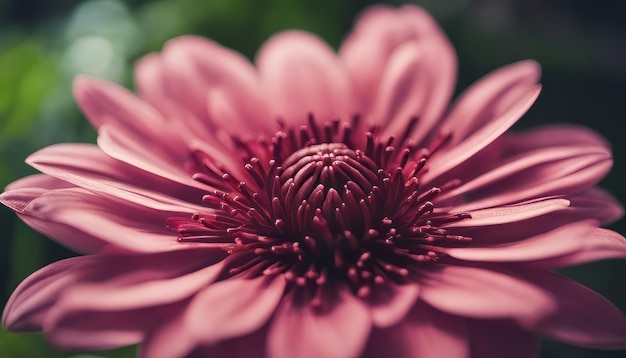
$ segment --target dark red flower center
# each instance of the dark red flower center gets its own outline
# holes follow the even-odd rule
[[[321,129],[311,117],[308,125],[300,128],[298,136],[293,128],[283,128],[270,140],[252,140],[234,139],[244,158],[245,177],[237,178],[207,153],[194,152],[197,174],[193,177],[217,189],[203,197],[207,207],[206,213],[197,213],[191,218],[171,218],[168,224],[178,231],[180,243],[195,242],[219,245],[228,252],[227,265],[230,275],[245,275],[250,276],[283,274],[293,285],[311,288],[319,301],[324,288],[338,283],[347,284],[358,297],[368,297],[376,286],[391,280],[397,283],[405,282],[426,265],[436,262],[442,257],[435,248],[443,243],[466,241],[467,237],[449,234],[441,225],[467,218],[467,213],[452,214],[434,207],[433,200],[443,189],[439,187],[420,188],[418,176],[434,148],[417,150],[405,137],[394,146],[394,137],[381,141],[376,138],[375,129],[361,134],[361,141],[357,140],[358,121],[347,122],[329,121]],[[415,122],[411,121],[407,133]]]

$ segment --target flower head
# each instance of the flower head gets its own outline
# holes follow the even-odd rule
[[[260,50],[254,66],[242,56],[205,39],[186,36],[169,41],[162,53],[148,55],[137,64],[136,78],[139,96],[108,82],[79,76],[73,85],[77,103],[98,131],[98,145],[65,144],[44,148],[26,161],[43,173],[11,183],[0,200],[34,228],[85,255],[53,263],[30,276],[16,290],[4,310],[4,326],[15,331],[43,331],[53,344],[71,348],[107,348],[140,343],[142,356],[151,357],[202,355],[290,357],[423,356],[469,357],[533,356],[535,332],[584,347],[626,348],[626,318],[615,306],[591,290],[550,271],[555,268],[607,258],[626,258],[624,238],[598,226],[618,218],[623,211],[611,196],[593,187],[611,167],[611,152],[604,140],[588,130],[573,126],[551,126],[514,134],[504,133],[525,113],[539,95],[539,66],[531,60],[513,64],[485,76],[449,105],[455,84],[456,60],[453,48],[433,20],[420,7],[375,7],[364,13],[336,56],[320,39],[302,32],[285,32],[272,37]]]

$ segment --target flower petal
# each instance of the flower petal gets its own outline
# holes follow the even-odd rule
[[[163,212],[128,203],[108,200],[78,188],[71,188],[31,194],[27,203],[18,213],[21,219],[30,226],[70,248],[79,252],[92,253],[99,252],[106,247],[109,252],[116,250],[142,252],[171,251],[188,248],[191,246],[178,244],[176,233],[165,226],[166,219],[171,216],[181,214]],[[13,196],[19,196],[21,200],[25,199],[25,189],[6,192],[0,196],[0,200],[6,199],[10,201]],[[104,226],[108,230],[101,230]]]
[[[284,277],[278,276],[270,279],[264,275],[253,279],[232,278],[212,284],[194,297],[188,309],[185,322],[190,332],[203,344],[211,344],[218,341],[252,333],[264,325],[269,319],[281,300],[286,284]]]
[[[426,131],[431,128],[426,120],[433,122],[433,118],[424,117],[422,113],[429,108],[428,103],[432,88],[432,84],[436,82],[430,70],[424,62],[428,59],[419,45],[412,41],[398,47],[393,53],[385,70],[370,116],[373,122],[382,127],[381,137],[393,136],[401,136],[406,130],[410,119],[418,118],[419,123],[414,131],[420,131],[419,135],[412,133],[411,138],[416,141],[421,140]]]
[[[69,183],[52,177],[47,175],[39,174],[35,174],[25,177],[21,178],[9,184],[5,189],[5,191],[17,190],[18,189],[37,188],[37,190],[47,190],[67,188],[73,187],[75,186]],[[17,211],[17,209],[12,209]],[[8,206],[8,204],[4,204]]]
[[[543,289],[550,292],[557,298],[558,305],[554,314],[549,316],[537,324],[534,328],[541,333],[568,343],[588,348],[605,349],[626,349],[626,316],[608,300],[590,289],[562,276],[542,270],[519,270],[519,274],[525,277]]]
[[[419,116],[420,124],[413,135],[418,140],[429,131],[445,110],[455,85],[456,75],[456,56],[453,48],[440,28],[427,12],[416,6],[406,5],[398,9],[379,5],[366,10],[358,20],[353,31],[344,42],[340,50],[340,57],[351,77],[361,111],[366,114],[374,107],[379,107],[374,112],[373,119],[387,127],[387,121],[393,120],[389,123],[400,123],[409,119],[413,116]],[[380,117],[380,108],[391,108],[392,101],[398,103],[405,109],[395,117]],[[401,82],[405,83],[409,88],[422,89],[409,94],[395,91],[398,97],[380,96],[385,89],[402,88]],[[410,61],[411,54],[400,55],[398,49],[406,45],[419,53],[420,63]],[[398,76],[405,71],[408,76]],[[428,87],[430,91],[422,91]]]
[[[59,242],[80,253],[95,253],[101,250],[107,244],[99,238],[80,232],[72,227],[65,224],[52,222],[47,219],[49,211],[41,205],[40,197],[63,192],[71,193],[81,190],[75,187],[71,189],[72,185],[67,183],[45,175],[34,175],[22,179],[12,184],[8,190],[0,194],[0,202],[15,211],[18,215],[26,224],[40,232],[52,237],[57,238]],[[65,189],[59,189],[55,190],[57,186]]]
[[[624,209],[620,203],[609,193],[599,188],[592,188],[576,195],[569,197],[570,203],[570,207],[565,210],[572,218],[581,219],[589,218],[598,220],[603,225],[611,223],[618,219],[624,215]]]
[[[481,226],[498,225],[517,222],[541,216],[567,208],[570,204],[569,200],[561,198],[544,198],[539,200],[499,207],[469,211],[471,218],[449,224],[445,227],[470,227]],[[462,208],[458,208],[459,211],[465,211]]]
[[[607,173],[611,166],[611,154],[607,148],[578,145],[566,147],[551,147],[521,154],[487,171],[483,174],[442,195],[438,200],[446,200],[446,198],[468,196],[472,198],[470,203],[463,205],[463,211],[508,204],[514,202],[528,200],[543,196],[573,194],[589,188],[598,182]]]
[[[499,318],[512,318],[525,327],[535,324],[555,310],[555,303],[552,297],[546,292],[529,283],[511,276],[480,268],[453,266],[449,265],[432,272],[425,272],[423,277],[419,281],[421,285],[420,297],[435,308],[450,314],[459,315],[472,318],[492,319]]]
[[[59,189],[76,188],[71,184],[46,175],[40,174],[36,174],[19,179],[7,186],[4,192],[0,193],[0,202],[14,211],[18,213],[22,213],[32,200],[52,190]]]
[[[254,133],[268,130],[269,113],[265,104],[263,94],[256,70],[245,57],[212,41],[200,37],[190,36],[182,36],[167,42],[161,55],[162,63],[160,70],[164,72],[168,88],[162,90],[180,107],[193,112],[195,117],[190,124],[193,128],[199,126],[198,138],[213,138],[212,133],[205,133],[206,129],[223,130],[231,134]],[[218,91],[228,98],[234,112],[232,117],[223,118],[207,111],[207,95],[214,91]],[[141,93],[150,93],[151,89],[146,88],[150,83],[148,67],[145,76],[137,76],[147,85],[140,87]],[[156,96],[151,102],[157,102],[164,99]],[[213,106],[209,96],[209,107]]]
[[[5,306],[2,319],[4,328],[11,331],[41,331],[46,312],[54,303],[63,289],[76,281],[76,273],[86,265],[92,262],[93,256],[82,256],[58,261],[43,268],[32,274],[27,278],[16,288]]]
[[[524,95],[537,85],[541,70],[538,63],[529,60],[508,65],[490,73],[467,89],[459,98],[453,106],[451,111],[441,125],[440,130],[446,133],[453,133],[450,144],[452,145],[462,142],[472,134],[496,119],[513,106],[521,105],[525,102]]]
[[[44,327],[44,331],[48,340],[57,347],[76,350],[96,350],[116,348],[138,343],[144,338],[145,332],[149,329],[156,319],[154,312],[138,311],[130,312],[91,312],[87,315],[77,314],[65,317],[53,327]]]
[[[469,343],[467,335],[466,320],[460,317],[447,314],[437,310],[422,302],[418,302],[407,317],[392,327],[380,329],[376,328],[372,331],[368,345],[364,352],[363,358],[374,358],[387,356],[397,358],[432,357],[460,358],[469,357]]]
[[[564,199],[560,198],[547,198],[537,201],[531,201],[530,204],[544,202],[548,207],[543,209],[540,205],[533,208],[532,204],[528,209],[532,212],[528,213],[529,218],[518,220],[514,218],[505,223],[485,226],[471,226],[472,219],[467,219],[464,223],[453,226],[449,225],[446,229],[449,234],[471,237],[473,246],[490,246],[523,240],[545,233],[565,225],[587,220],[594,220],[601,223],[613,220],[621,215],[622,211],[621,206],[606,194],[593,189]],[[552,200],[568,200],[570,205],[559,208],[558,203]],[[536,209],[535,213],[541,215],[530,215]]]
[[[397,10],[389,6],[377,5],[366,10],[358,19],[352,31],[343,43],[339,52],[341,60],[345,65],[351,77],[362,110],[368,110],[374,101],[381,80],[389,58],[396,48],[403,43],[412,39],[413,35],[410,27],[400,17]]]
[[[440,175],[445,173],[463,162],[477,153],[490,144],[499,137],[515,123],[531,106],[535,101],[538,96],[541,89],[541,85],[537,85],[525,88],[523,92],[516,95],[516,99],[510,103],[504,108],[491,115],[488,121],[482,126],[470,134],[459,143],[437,153],[429,160],[428,167],[428,171],[424,174],[423,179],[425,182],[429,182]],[[448,132],[454,137],[455,133],[452,129]]]
[[[606,140],[589,128],[572,124],[550,124],[537,127],[514,133],[509,133],[503,138],[505,139],[506,151],[510,152],[514,155],[537,149],[552,147],[572,146],[577,145],[584,147],[592,147],[609,148],[610,144]]]
[[[159,210],[176,212],[187,208],[191,211],[198,211],[201,207],[191,204],[203,196],[203,191],[165,180],[149,173],[132,167],[124,163],[111,158],[95,146],[86,144],[60,144],[47,147],[27,157],[27,163],[44,173],[94,192],[111,196],[143,206]],[[167,195],[169,193],[183,193],[181,200]],[[199,182],[192,181],[196,187]]]
[[[618,233],[607,229],[598,228],[586,236],[581,249],[569,254],[537,261],[532,264],[535,266],[550,269],[561,267],[571,266],[608,259],[626,259],[626,239]]]
[[[88,283],[81,283],[67,289],[59,305],[70,307],[70,311],[95,311],[110,312],[131,310],[154,306],[158,306],[180,301],[192,296],[214,281],[222,272],[223,266],[220,262],[195,271],[178,276],[159,278],[138,282],[131,285],[118,283],[121,277],[106,282]],[[180,269],[186,268],[181,265]]]
[[[210,353],[217,357],[254,357],[261,358],[266,357],[265,353],[267,344],[266,340],[267,332],[267,326],[264,326],[251,334],[234,338],[228,340],[222,341],[211,347]],[[203,355],[201,354],[196,357],[199,358],[207,357],[207,354]]]
[[[293,295],[285,298],[281,304],[270,326],[268,336],[268,355],[274,358],[289,358],[293,357],[312,358],[320,357],[333,358],[356,357],[364,350],[371,327],[370,315],[366,306],[346,290],[341,289],[336,302],[326,311],[321,312],[306,303],[295,302]]]
[[[207,99],[207,111],[218,129],[234,136],[240,136],[246,134],[252,134],[256,135],[263,134],[274,134],[273,130],[276,126],[269,114],[269,110],[260,104],[253,101],[249,101],[241,100],[249,98],[238,93],[222,88],[213,88],[208,92]]]
[[[168,120],[151,106],[127,90],[115,84],[79,75],[74,82],[74,95],[78,104],[87,117],[98,131],[98,145],[110,156],[134,166],[165,178],[193,186],[197,185],[183,169],[180,163],[185,161],[189,153],[184,136],[180,136],[181,132],[181,122]]]
[[[203,106],[206,106],[206,98],[194,105],[192,97],[184,87],[188,82],[179,80],[181,76],[169,67],[162,54],[152,53],[141,58],[135,65],[135,81],[137,89],[142,98],[156,108],[168,119],[180,122],[181,136],[189,138],[214,138],[212,122],[207,118],[208,114]],[[177,41],[174,39],[169,42]]]
[[[45,235],[53,239],[62,245],[78,253],[85,254],[94,254],[103,250],[107,247],[107,243],[99,238],[85,233],[71,226],[61,223],[51,221],[33,216],[18,214],[19,218],[30,227]]]
[[[467,320],[472,357],[489,358],[499,358],[503,357],[518,358],[539,358],[539,351],[536,338],[534,334],[517,326],[515,323],[507,320],[476,320],[470,319]]]
[[[44,331],[53,343],[72,348],[106,348],[134,343],[144,337],[164,316],[171,309],[176,309],[179,304],[217,276],[221,267],[212,265],[224,258],[224,253],[203,249],[194,249],[167,253],[131,255],[121,255],[99,254],[91,257],[90,261],[79,270],[72,270],[75,280],[55,296],[53,304],[48,308],[43,321]],[[83,339],[79,341],[72,340],[73,335]]]
[[[443,31],[439,27],[434,19],[424,10],[416,6],[406,5],[398,9],[402,17],[409,25],[424,54],[421,68],[418,75],[423,75],[423,79],[414,79],[420,82],[425,82],[422,87],[430,90],[422,93],[426,97],[421,108],[415,107],[415,113],[418,117],[419,123],[411,134],[411,138],[416,141],[420,141],[428,135],[432,128],[439,122],[447,107],[455,89],[457,73],[457,62],[455,50]],[[398,120],[403,119],[399,116]]]
[[[446,248],[440,248],[446,254],[458,259],[465,260],[483,262],[509,262],[537,260],[564,255],[580,250],[583,246],[585,241],[590,233],[596,229],[598,223],[593,220],[588,220],[559,227],[543,234],[523,240],[496,246],[486,247]]]
[[[159,110],[167,117],[173,117],[180,116],[179,110],[183,110],[184,106],[180,106],[172,97],[175,93],[169,85],[169,79],[166,74],[165,65],[161,55],[157,53],[150,53],[139,59],[135,64],[134,78],[137,91],[143,99]]]
[[[414,305],[419,294],[419,286],[414,284],[407,284],[399,285],[389,284],[388,287],[377,287],[374,298],[370,303],[370,307],[373,323],[378,327],[385,328],[395,324],[404,318]]]
[[[25,209],[33,199],[38,197],[52,190],[70,188],[75,187],[71,184],[46,175],[36,174],[17,180],[6,187],[5,192],[0,193],[0,202],[17,213],[23,213]]]
[[[355,109],[352,103],[352,90],[348,76],[330,47],[319,39],[307,33],[296,31],[289,31],[275,35],[266,42],[258,53],[256,61],[261,77],[262,83],[271,104],[272,111],[271,115],[280,117],[288,123],[298,128],[297,124],[304,124],[310,112],[322,123],[336,116],[340,118],[351,118]]]
[[[140,346],[139,357],[146,358],[161,358],[182,357],[195,358],[218,357],[266,357],[264,353],[266,346],[267,324],[250,334],[222,340],[210,345],[205,344],[197,339],[195,332],[188,330],[185,320],[188,305],[184,303],[178,308],[178,313],[165,320],[148,334]]]
[[[195,338],[190,332],[186,330],[185,321],[185,314],[188,307],[188,302],[181,302],[178,306],[178,310],[172,314],[169,318],[149,331],[141,343],[138,356],[142,358],[158,358],[187,357],[191,356],[190,352],[194,350],[198,345]]]

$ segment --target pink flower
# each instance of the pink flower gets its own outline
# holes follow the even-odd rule
[[[57,262],[31,275],[14,292],[4,311],[3,326],[12,331],[42,331],[55,346],[79,349],[101,349],[140,343],[142,357],[179,357],[191,355],[294,357],[529,357],[535,355],[535,333],[580,346],[611,349],[626,348],[626,317],[604,297],[550,270],[602,259],[626,257],[626,242],[619,234],[598,227],[623,215],[621,207],[609,194],[593,187],[612,167],[608,143],[587,129],[566,125],[550,126],[515,134],[504,133],[525,113],[539,95],[539,66],[531,60],[513,64],[485,76],[448,106],[455,86],[456,62],[454,50],[433,20],[421,8],[406,6],[399,9],[376,7],[365,12],[336,56],[326,44],[310,34],[294,31],[274,35],[261,49],[253,65],[241,55],[202,38],[182,37],[169,41],[162,53],[147,55],[137,66],[136,81],[140,97],[114,84],[84,76],[75,79],[75,99],[98,132],[98,145],[61,144],[45,148],[26,160],[43,173],[14,182],[0,198],[29,225],[84,255]]]

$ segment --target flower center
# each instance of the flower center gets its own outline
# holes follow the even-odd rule
[[[308,288],[315,298],[312,302],[322,302],[324,290],[337,284],[348,285],[358,297],[368,297],[377,286],[389,281],[404,283],[426,266],[440,261],[441,256],[436,249],[437,245],[469,240],[466,236],[450,235],[441,225],[467,218],[467,213],[453,214],[435,209],[433,201],[442,189],[438,187],[420,189],[418,175],[426,163],[429,150],[417,151],[403,140],[394,148],[394,137],[378,143],[372,131],[365,133],[364,149],[357,148],[353,134],[355,122],[344,124],[342,132],[337,122],[327,123],[322,132],[312,119],[308,127],[302,127],[297,139],[293,131],[280,131],[269,141],[249,142],[239,141],[238,145],[247,153],[246,178],[236,178],[206,153],[196,153],[198,173],[193,177],[217,189],[203,197],[208,208],[206,213],[197,213],[191,218],[169,218],[168,225],[179,232],[179,241],[216,244],[228,252],[226,260],[229,275],[257,276],[283,274],[293,285]],[[266,165],[260,158],[268,158],[267,153],[272,153]]]
[[[350,215],[359,210],[358,205],[362,200],[366,200],[373,187],[380,183],[375,163],[358,150],[353,150],[341,143],[326,143],[319,145],[314,145],[297,151],[287,158],[283,164],[284,169],[280,176],[282,191],[286,193],[281,202],[289,204],[299,204],[295,219],[299,222],[297,215],[299,209],[301,214],[309,213],[315,215],[311,219],[324,220],[330,235],[335,236],[343,234],[345,230],[352,230],[363,231],[363,218],[358,215]],[[307,235],[307,226],[305,221],[294,227],[295,234]]]

